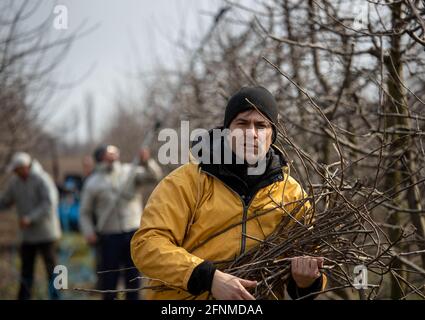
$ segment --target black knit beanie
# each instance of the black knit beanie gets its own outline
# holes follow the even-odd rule
[[[278,110],[276,101],[272,94],[268,90],[263,87],[243,87],[230,98],[226,107],[223,126],[224,128],[228,128],[233,119],[240,113],[252,109],[256,109],[251,105],[254,104],[256,108],[274,124],[278,125]],[[272,142],[274,142],[276,138],[276,128],[272,124],[273,134]]]

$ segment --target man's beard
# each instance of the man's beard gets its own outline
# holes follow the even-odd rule
[[[115,162],[104,162],[100,164],[100,169],[106,171],[106,172],[110,172],[114,171],[115,167],[116,169],[118,165],[118,161],[113,161]]]

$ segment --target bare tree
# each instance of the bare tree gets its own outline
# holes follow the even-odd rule
[[[53,19],[53,6],[44,19],[35,25],[27,21],[34,17],[40,9],[42,1],[19,0],[21,1],[3,1],[0,12],[0,125],[1,138],[0,145],[0,171],[4,169],[13,152],[19,149],[24,150],[36,150],[41,141],[51,141],[51,138],[42,127],[59,108],[48,108],[48,103],[60,89],[59,84],[52,79],[54,72],[71,48],[74,40],[90,32],[93,28],[86,28],[85,24],[81,24],[74,32],[65,33],[54,36]]]

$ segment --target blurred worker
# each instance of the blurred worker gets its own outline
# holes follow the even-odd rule
[[[18,298],[21,299],[29,299],[31,295],[31,291],[33,284],[33,278],[35,258],[38,253],[42,254],[49,282],[49,299],[59,299],[59,294],[53,285],[54,275],[53,271],[57,263],[57,242],[61,235],[61,230],[57,212],[58,196],[58,192],[53,181],[48,174],[44,171],[39,162],[31,158],[29,154],[22,152],[18,152],[13,155],[7,171],[14,172],[4,192],[0,197],[0,210],[4,210],[14,205],[16,206],[20,226],[22,233],[22,241],[20,255],[22,264],[21,269],[21,281]]]
[[[135,231],[139,226],[143,208],[140,187],[146,183],[158,181],[163,173],[155,160],[151,159],[149,151],[145,149],[140,150],[139,159],[140,166],[120,163],[119,149],[111,145],[102,145],[95,150],[94,157],[97,166],[85,183],[82,192],[80,227],[88,243],[92,245],[96,244],[100,271],[104,271],[120,269],[124,269],[125,285],[127,289],[139,288],[138,272],[134,267],[130,253],[130,241]],[[101,290],[116,290],[120,273],[112,271],[99,274],[99,285]],[[138,299],[138,291],[126,293],[126,298],[131,300]],[[115,293],[105,293],[103,297],[106,301],[115,298]]]

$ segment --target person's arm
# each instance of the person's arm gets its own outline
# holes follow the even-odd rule
[[[52,196],[50,193],[50,188],[48,184],[44,179],[40,178],[37,187],[37,192],[39,199],[39,203],[36,207],[31,210],[25,218],[28,219],[29,224],[35,223],[35,222],[39,221],[52,210],[53,202]]]
[[[94,211],[95,193],[92,187],[86,182],[82,191],[81,203],[80,208],[80,222],[79,220],[80,229],[89,244],[94,244],[97,240],[95,229],[93,222]]]
[[[161,168],[158,164],[154,159],[148,159],[143,165],[136,173],[135,180],[136,185],[140,185],[144,183],[155,182],[159,181],[161,178],[163,173]]]
[[[190,227],[191,216],[195,208],[197,187],[196,181],[199,177],[195,168],[188,164],[179,168],[163,179],[154,190],[147,203],[142,217],[140,227],[136,232],[131,241],[131,253],[134,264],[146,276],[160,280],[170,285],[188,290],[188,282],[195,267],[201,264],[204,260],[190,253],[182,247],[186,233]]]
[[[248,291],[247,288],[255,288],[258,282],[239,278],[216,269],[212,262],[208,261],[204,261],[194,269],[188,282],[188,291],[195,296],[207,291],[211,292],[214,298],[220,300],[256,300]]]
[[[206,291],[211,291],[213,279],[217,268],[212,262],[206,260],[201,263],[195,267],[189,279],[188,284],[188,291],[194,295],[198,295]]]
[[[323,257],[306,257],[294,257],[291,262],[291,273],[286,285],[289,296],[293,299],[299,299],[305,297],[306,300],[312,300],[316,298],[319,292],[325,289],[327,282],[326,276],[319,271],[323,266]],[[294,218],[301,223],[305,224],[314,219],[311,205],[309,201],[304,201],[308,196],[301,186],[293,178],[289,177],[289,183],[291,190],[293,204],[291,209],[289,209]],[[295,220],[291,223],[296,223]]]
[[[0,211],[2,211],[8,209],[13,206],[14,202],[12,187],[11,183],[9,183],[6,188],[4,192],[0,195]]]
[[[300,287],[295,280],[292,272],[287,282],[287,291],[289,295],[293,300],[300,299],[311,300],[315,299],[320,291],[324,290],[327,280],[326,275],[322,274],[314,280],[312,284],[306,287]]]
[[[254,299],[245,288],[256,286],[256,282],[242,279],[217,270],[211,263],[191,254],[182,247],[185,235],[189,230],[189,226],[196,202],[196,198],[199,172],[189,164],[176,170],[162,180],[153,192],[145,208],[142,218],[140,227],[133,237],[131,243],[131,253],[134,264],[141,272],[149,277],[158,279],[172,286],[181,288],[196,296],[205,291],[210,291],[216,299]],[[192,172],[196,170],[196,175]]]

